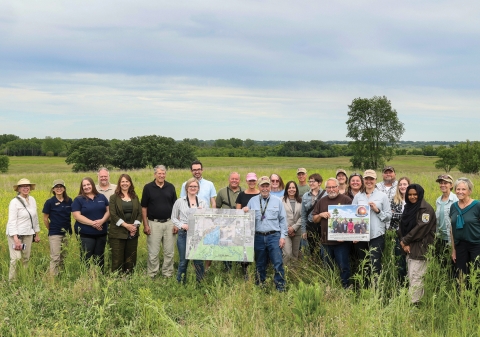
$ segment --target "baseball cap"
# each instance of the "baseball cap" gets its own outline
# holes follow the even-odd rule
[[[376,179],[377,177],[376,172],[373,170],[366,170],[363,175],[364,178],[369,177]]]
[[[263,184],[270,184],[268,185],[272,184],[270,182],[270,178],[267,176],[263,176],[258,180],[258,184],[259,186]]]

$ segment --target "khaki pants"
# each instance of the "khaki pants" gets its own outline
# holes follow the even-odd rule
[[[68,242],[68,239],[66,235],[49,235],[50,255],[50,275],[54,276],[58,275],[60,267],[63,267],[63,263],[65,256],[65,252],[63,248]]]
[[[407,263],[409,283],[409,293],[411,297],[411,302],[414,303],[419,302],[422,297],[424,293],[423,284],[423,277],[426,271],[427,267],[427,260],[419,260],[411,259],[407,254]]]
[[[16,277],[16,267],[17,261],[22,260],[23,266],[27,267],[30,256],[32,244],[33,235],[25,235],[19,240],[26,245],[26,250],[15,250],[12,246],[16,245],[12,236],[7,236],[8,240],[8,244],[10,253],[10,263],[9,276],[9,280],[14,280]]]
[[[285,244],[282,250],[283,252],[283,260],[285,264],[289,264],[293,261],[298,259],[300,250],[301,235],[296,235],[293,237],[289,237],[288,234],[285,238]]]
[[[171,220],[164,223],[156,222],[148,220],[151,231],[151,234],[147,236],[148,259],[147,264],[147,274],[151,277],[155,277],[159,270],[159,258],[160,246],[163,242],[163,253],[164,259],[162,269],[162,275],[166,277],[171,277],[174,273],[173,262],[174,252],[175,236],[173,233],[173,224]]]

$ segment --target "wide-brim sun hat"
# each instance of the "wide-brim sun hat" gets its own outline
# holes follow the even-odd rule
[[[35,188],[36,184],[32,183],[27,179],[26,178],[22,178],[16,183],[18,184],[13,185],[13,187],[14,191],[18,191],[18,186],[21,185],[30,185],[30,190],[35,190]]]

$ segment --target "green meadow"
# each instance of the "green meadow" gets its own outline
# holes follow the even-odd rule
[[[473,276],[469,287],[450,278],[447,270],[434,258],[429,258],[429,266],[425,279],[425,295],[419,307],[411,306],[406,286],[399,283],[395,276],[395,261],[393,255],[394,233],[388,233],[386,250],[383,262],[384,270],[376,285],[367,289],[362,289],[363,275],[357,274],[352,277],[359,288],[346,290],[341,287],[337,271],[333,272],[305,258],[287,270],[287,292],[278,294],[274,289],[271,269],[266,287],[261,288],[254,285],[253,265],[249,267],[250,277],[245,281],[240,267],[235,265],[231,273],[224,272],[222,262],[214,262],[201,285],[196,283],[193,267],[189,265],[187,285],[178,285],[175,279],[166,279],[160,276],[152,280],[146,276],[146,260],[147,256],[145,234],[140,237],[136,272],[129,276],[101,272],[95,267],[87,268],[80,263],[80,255],[76,238],[72,237],[68,246],[64,270],[56,279],[48,275],[49,253],[47,230],[42,228],[40,244],[33,245],[31,259],[27,269],[20,268],[16,282],[8,282],[9,252],[5,235],[0,236],[0,330],[0,336],[462,336],[480,336],[479,275]],[[8,204],[15,195],[12,186],[21,178],[27,178],[38,186],[31,194],[36,200],[39,215],[46,199],[51,196],[50,188],[54,179],[65,179],[69,196],[77,196],[82,177],[90,176],[96,180],[95,173],[72,173],[64,158],[48,157],[10,157],[9,174],[0,174],[0,225],[4,233],[8,215]],[[228,174],[233,171],[240,172],[243,181],[246,173],[253,171],[259,175],[280,174],[285,182],[295,179],[296,168],[305,167],[309,173],[319,172],[324,179],[334,176],[336,169],[341,167],[352,173],[347,157],[322,159],[306,158],[225,158],[209,157],[200,159],[204,165],[204,177],[214,182],[217,190],[227,185]],[[433,204],[440,193],[435,179],[442,172],[434,168],[435,157],[401,156],[388,163],[396,168],[397,177],[407,176],[424,187],[426,200]],[[153,179],[153,170],[128,171],[140,195],[144,184]],[[178,195],[181,183],[191,176],[190,170],[168,170],[166,179],[176,186]],[[112,170],[111,181],[115,184],[121,171]],[[467,175],[479,187],[480,180],[478,176]],[[452,175],[457,178],[464,175],[455,170]],[[473,194],[478,199],[478,187]]]

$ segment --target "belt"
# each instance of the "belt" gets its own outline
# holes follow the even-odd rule
[[[256,231],[255,234],[258,235],[267,236],[272,234],[279,233],[279,231],[274,231],[264,232],[260,232]]]
[[[148,218],[148,220],[161,223],[164,223],[170,220],[170,218],[166,219],[160,219]]]

